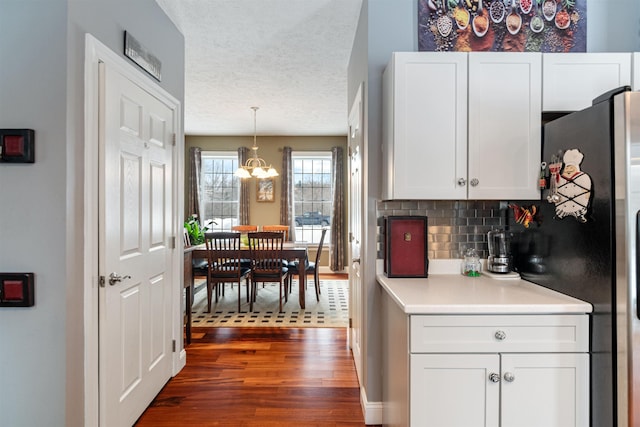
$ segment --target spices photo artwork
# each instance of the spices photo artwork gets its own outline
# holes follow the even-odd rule
[[[463,52],[480,51],[548,52],[586,52],[586,37],[587,23],[586,6],[587,0],[418,0],[418,33],[419,51],[459,51]]]

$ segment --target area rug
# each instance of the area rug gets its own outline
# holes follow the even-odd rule
[[[349,301],[348,280],[320,280],[321,286],[320,302],[316,301],[313,280],[310,276],[307,283],[308,287],[306,294],[306,306],[304,310],[300,309],[298,301],[298,280],[293,281],[293,291],[289,296],[288,302],[284,303],[282,314],[278,310],[279,285],[267,283],[264,288],[259,284],[257,299],[253,307],[253,311],[249,313],[249,305],[246,301],[245,286],[242,287],[242,300],[241,313],[237,308],[237,288],[231,289],[230,285],[226,285],[225,296],[221,296],[218,302],[212,301],[212,308],[211,313],[207,313],[207,294],[205,286],[195,294],[192,310],[192,327],[347,327],[349,315]]]

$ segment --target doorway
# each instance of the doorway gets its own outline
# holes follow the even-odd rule
[[[177,191],[181,188],[182,139],[175,136],[180,128],[180,103],[138,70],[92,36],[87,34],[85,42],[85,145],[84,232],[85,382],[85,421],[93,425],[130,425],[170,377],[185,365],[185,355],[182,349],[181,302],[182,247],[175,237],[182,226],[178,210],[183,202]],[[106,381],[113,376],[117,381]]]

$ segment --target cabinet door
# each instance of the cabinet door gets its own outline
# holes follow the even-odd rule
[[[537,180],[540,172],[541,140],[541,53],[475,52],[469,54],[469,98],[468,176],[469,182],[468,199],[540,199]]]
[[[490,381],[489,376],[493,374],[499,375],[499,355],[495,354],[411,354],[410,371],[410,426],[463,427],[498,427],[499,419],[499,405],[500,383]]]
[[[394,54],[384,76],[384,113],[385,139],[384,144],[383,199],[466,199],[466,187],[458,185],[458,180],[466,178],[467,158],[467,53],[406,52]]]
[[[608,91],[618,87],[631,84],[631,53],[544,53],[543,58],[543,111],[577,111],[591,106],[594,98]]]
[[[589,361],[586,353],[547,354],[502,354],[502,384],[501,427],[589,427]]]

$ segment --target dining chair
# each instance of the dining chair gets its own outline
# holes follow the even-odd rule
[[[246,282],[247,301],[250,295],[250,268],[242,267],[240,255],[240,233],[234,232],[207,232],[205,235],[205,243],[207,251],[208,265],[207,300],[208,304],[208,312],[211,312],[212,295],[215,290],[215,300],[217,303],[220,294],[224,295],[224,285],[227,283],[238,283],[238,313],[241,309],[241,286],[243,278]]]
[[[263,225],[262,227],[262,231],[267,232],[279,232],[284,233],[284,240],[289,241],[289,226],[287,225]]]
[[[252,263],[251,270],[251,282],[250,311],[253,311],[253,303],[256,299],[257,293],[257,283],[275,282],[279,282],[279,311],[282,312],[282,302],[284,297],[285,302],[288,301],[288,293],[286,292],[288,272],[288,268],[283,263],[282,254],[284,235],[282,232],[255,232],[248,234],[249,249]]]
[[[302,272],[298,261],[293,262],[288,264],[289,275],[288,279],[289,289],[291,289],[291,282],[293,275],[308,274],[314,274],[314,283],[317,301],[319,301],[321,292],[320,288],[319,273],[319,265],[323,247],[323,244],[327,230],[325,227],[322,232],[315,258],[315,262],[308,262],[303,271]]]

